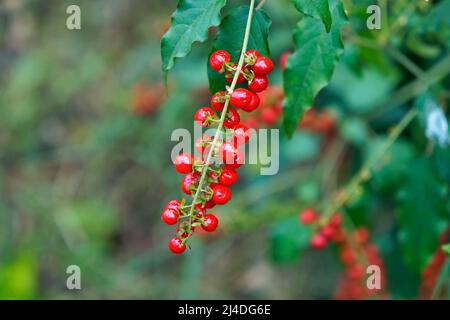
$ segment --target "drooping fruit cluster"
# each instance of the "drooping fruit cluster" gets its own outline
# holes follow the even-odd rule
[[[310,241],[310,246],[315,249],[320,250],[326,248],[330,242],[334,243],[338,250],[339,258],[345,269],[339,280],[338,286],[334,296],[337,299],[365,299],[375,297],[384,298],[386,287],[383,261],[380,256],[377,246],[369,242],[369,234],[367,229],[363,227],[356,229],[353,233],[349,234],[342,226],[342,216],[337,212],[324,222],[314,209],[309,208],[302,211],[299,216],[301,223],[306,225],[310,225],[315,228],[315,232]],[[370,265],[377,265],[381,271],[381,289],[369,289],[366,283],[367,277],[366,269]]]
[[[440,239],[440,244],[424,271],[423,270],[420,288],[420,299],[431,299],[432,297],[437,299],[445,298],[445,292],[450,289],[444,286],[437,292],[436,292],[434,297],[433,296],[436,286],[438,279],[445,264],[447,257],[446,253],[442,249],[442,245],[448,242],[450,238],[450,230],[446,230],[441,236]]]
[[[271,127],[277,124],[282,115],[282,107],[284,95],[283,90],[280,86],[269,86],[265,91],[260,94],[260,106],[256,112],[243,118],[242,122],[250,128],[267,127]]]
[[[185,175],[181,184],[181,188],[184,193],[193,197],[192,203],[188,204],[185,199],[181,200],[172,200],[166,206],[161,218],[167,225],[178,225],[177,235],[169,241],[169,249],[176,254],[184,252],[189,238],[197,228],[201,227],[205,232],[212,232],[217,229],[219,221],[215,215],[206,211],[217,205],[224,205],[233,197],[230,187],[237,182],[239,176],[236,170],[243,164],[245,158],[240,148],[250,140],[250,132],[247,126],[240,123],[240,116],[237,110],[250,112],[258,108],[260,101],[257,93],[266,89],[268,84],[268,75],[273,69],[272,61],[266,57],[262,57],[257,50],[248,50],[244,57],[244,64],[238,76],[238,83],[246,80],[248,84],[248,89],[244,88],[217,92],[211,97],[210,106],[202,107],[195,112],[194,121],[202,127],[216,126],[218,130],[217,138],[205,134],[194,142],[195,147],[198,157],[188,153],[179,154],[174,161],[176,171]],[[231,83],[234,76],[237,71],[237,64],[230,61],[230,54],[224,50],[220,50],[213,53],[210,58],[210,66],[215,70],[225,74],[226,79]]]

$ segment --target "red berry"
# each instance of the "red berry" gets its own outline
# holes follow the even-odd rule
[[[179,214],[180,210],[181,202],[180,200],[171,200],[166,204],[165,209],[172,209],[178,212]]]
[[[354,265],[349,268],[348,268],[346,272],[348,277],[353,280],[361,280],[363,279],[365,275],[365,271],[363,267],[359,265]]]
[[[223,50],[219,50],[211,54],[209,62],[211,67],[215,70],[221,73],[224,62],[229,62],[230,60],[230,55],[227,51]]]
[[[341,226],[342,220],[342,216],[338,213],[336,213],[332,215],[330,219],[329,224],[335,228],[339,228]]]
[[[186,153],[182,153],[175,158],[174,163],[176,171],[183,174],[186,174],[192,171],[192,166],[194,161],[194,157],[192,154]]]
[[[169,225],[173,225],[177,223],[178,221],[178,214],[176,210],[170,209],[166,209],[163,213],[161,218],[165,223]]]
[[[191,188],[193,188],[198,182],[198,174],[196,173],[188,173],[183,179],[181,185],[182,191],[187,194],[190,195],[191,195]]]
[[[259,77],[254,77],[252,81],[249,84],[249,89],[254,92],[259,92],[263,91],[268,87],[269,81],[267,76],[257,76]]]
[[[215,118],[215,114],[213,110],[209,107],[204,107],[199,109],[198,109],[195,114],[194,117],[195,122],[202,126],[207,127],[210,125],[210,120]]]
[[[213,200],[207,200],[205,203],[204,207],[207,209],[211,209],[211,208],[215,207],[216,203],[215,204]]]
[[[357,261],[357,257],[356,253],[351,246],[345,246],[340,252],[340,258],[344,265],[352,265],[356,263]]]
[[[230,143],[226,142],[220,148],[219,154],[224,164],[229,168],[230,168],[234,169],[239,167],[243,164],[244,160],[244,157],[238,147]]]
[[[207,157],[206,156],[210,149],[210,142],[212,142],[213,138],[214,137],[204,134],[206,135],[204,135],[196,140],[194,145],[194,149],[201,155],[202,160]]]
[[[204,223],[202,225],[203,230],[208,231],[206,232],[211,232],[215,231],[218,226],[219,221],[218,220],[216,216],[212,214],[206,214]]]
[[[329,240],[335,239],[334,238],[335,236],[337,231],[333,226],[329,225],[326,225],[321,228],[320,232],[323,236]]]
[[[234,75],[237,69],[237,64],[235,63],[232,67],[232,71],[227,70],[225,76],[227,81],[231,84],[234,77]],[[245,81],[246,80],[244,76],[245,69],[243,68],[242,68],[239,75],[236,83],[239,84]]]
[[[304,209],[300,214],[300,220],[302,224],[310,224],[315,221],[317,220],[317,216],[316,212],[312,209],[310,208],[306,208],[308,209]]]
[[[315,234],[311,239],[311,240],[310,244],[312,248],[317,249],[324,249],[327,245],[327,240],[324,236],[320,234]]]
[[[250,132],[248,128],[244,125],[242,124],[238,124],[233,127],[234,135],[233,133],[234,142],[237,144],[244,144],[248,142],[250,138]]]
[[[249,91],[251,96],[251,100],[249,104],[245,107],[242,108],[243,111],[250,112],[254,111],[259,105],[260,104],[260,100],[258,95],[256,93]]]
[[[270,58],[266,57],[259,57],[256,61],[254,65],[252,66],[252,70],[256,76],[263,76],[269,74],[273,69],[273,63]]]
[[[279,113],[273,108],[264,108],[261,112],[261,118],[264,123],[268,125],[273,125],[278,121],[279,117]]]
[[[169,243],[169,248],[172,252],[176,254],[180,254],[184,252],[186,248],[186,245],[182,243],[182,241],[180,238],[176,237],[175,237],[171,239]]]
[[[238,88],[231,94],[230,101],[231,105],[237,108],[242,109],[247,108],[248,106],[251,102],[252,98],[252,94],[249,90],[242,88]]]
[[[254,49],[249,49],[251,50],[247,50],[246,55],[250,57],[252,57],[256,59],[260,57],[261,57],[261,55],[258,51]]]
[[[227,203],[231,198],[231,192],[229,188],[225,186],[220,185],[216,185],[212,190],[213,190],[213,195],[212,199],[215,204],[223,205]]]
[[[211,105],[215,110],[220,112],[221,111],[223,110],[226,99],[225,97],[226,93],[225,91],[219,91],[214,94],[211,99]]]
[[[233,109],[228,109],[228,111],[226,117],[224,121],[223,126],[227,128],[231,128],[240,123],[240,117],[237,111]]]
[[[355,231],[353,236],[355,240],[358,244],[364,245],[367,244],[367,243],[369,239],[369,234],[367,229],[363,227],[361,227],[356,230]]]
[[[235,170],[227,168],[223,168],[221,175],[219,177],[219,183],[222,185],[226,186],[230,186],[232,185],[238,180],[239,176],[237,172]]]

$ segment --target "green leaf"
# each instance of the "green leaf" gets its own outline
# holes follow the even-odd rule
[[[172,16],[171,23],[171,27],[162,38],[161,43],[162,68],[165,75],[174,65],[175,59],[184,57],[189,53],[194,42],[202,42],[206,40],[208,36],[208,29],[212,26],[218,26],[220,23],[220,11],[225,4],[227,0],[180,0],[176,10]]]
[[[399,240],[408,267],[418,275],[423,270],[438,247],[440,234],[446,229],[449,218],[448,209],[448,203],[449,193],[448,186],[440,180],[433,169],[431,162],[427,159],[417,159],[410,164],[406,175],[403,181],[403,185],[398,192],[397,197],[397,206],[396,214],[400,225]]]
[[[442,250],[449,255],[450,255],[450,243],[443,245],[442,246]]]
[[[329,6],[328,0],[293,0],[294,4],[298,11],[304,14],[312,17],[317,19],[321,19],[325,27],[327,32],[330,32],[332,22],[332,18]]]
[[[227,50],[231,56],[231,60],[237,63],[241,52],[249,9],[249,6],[245,5],[232,10],[223,20],[220,26],[219,33],[214,41],[211,53],[220,49]],[[264,11],[255,9],[253,17],[249,36],[247,49],[256,49],[264,56],[270,56],[270,51],[268,41],[268,37],[269,29],[271,25],[271,21]],[[211,68],[208,62],[208,72],[209,84],[211,93],[223,90],[228,83],[225,79],[224,74],[220,74]]]
[[[330,80],[339,58],[343,51],[343,44],[341,40],[341,27],[348,22],[342,4],[337,0],[330,0],[330,6],[334,22],[329,33],[326,30],[322,22],[314,18],[307,16],[303,17],[297,26],[294,32],[294,42],[296,49],[294,53],[289,56],[284,73],[284,88],[285,92],[284,109],[284,121],[283,126],[288,136],[291,137],[297,126],[305,110],[312,106],[314,98],[321,89],[327,85]]]

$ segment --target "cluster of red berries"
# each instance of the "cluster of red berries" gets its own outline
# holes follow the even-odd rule
[[[242,119],[242,123],[243,123],[250,128],[257,128],[262,126],[271,127],[277,124],[282,115],[282,108],[284,95],[283,90],[280,86],[269,86],[265,91],[260,94],[260,106],[256,112]]]
[[[422,274],[420,289],[420,299],[431,299],[436,288],[436,284],[446,261],[447,257],[446,253],[442,249],[442,245],[446,243],[450,237],[450,230],[447,230],[441,235],[440,240],[441,244],[436,251],[425,269]],[[440,299],[442,295],[442,299],[446,288],[442,288],[441,292],[437,292],[435,298]]]
[[[197,227],[201,227],[205,232],[212,232],[217,229],[219,221],[215,215],[206,211],[217,205],[224,205],[231,199],[232,193],[229,187],[237,182],[239,176],[236,170],[244,163],[244,156],[240,149],[250,138],[250,132],[247,126],[240,123],[240,116],[237,110],[251,112],[259,106],[260,100],[257,93],[266,89],[268,84],[267,76],[273,69],[272,61],[266,57],[262,57],[257,50],[248,50],[245,55],[244,65],[238,77],[238,83],[247,80],[249,90],[245,88],[239,88],[231,92],[221,91],[214,94],[211,99],[211,106],[203,107],[196,111],[194,119],[198,125],[205,127],[220,123],[220,118],[215,112],[226,112],[223,124],[223,138],[217,141],[211,136],[205,134],[195,141],[195,150],[201,155],[197,158],[188,153],[179,154],[174,161],[176,171],[185,175],[181,184],[181,188],[184,193],[194,197],[196,203],[187,204],[185,199],[181,200],[172,200],[166,206],[161,219],[168,225],[178,225],[177,235],[169,241],[169,249],[174,253],[179,254],[185,251],[187,241]],[[237,64],[230,62],[230,54],[224,50],[220,50],[213,53],[210,58],[210,66],[219,72],[225,72],[226,78],[230,83],[237,70]],[[212,158],[221,160],[207,163],[208,155]],[[231,106],[224,110],[228,99]]]
[[[378,265],[382,271],[384,267],[377,247],[369,242],[369,234],[367,229],[363,227],[356,229],[351,235],[342,228],[342,218],[340,214],[336,213],[324,223],[313,209],[307,208],[300,213],[300,221],[306,225],[313,225],[317,231],[312,237],[310,243],[311,247],[315,249],[325,249],[330,241],[336,244],[339,254],[339,258],[345,268],[335,293],[335,299],[364,299],[376,296],[383,297],[385,290],[384,276],[382,278],[381,290],[367,288],[366,282],[366,269],[368,265]]]

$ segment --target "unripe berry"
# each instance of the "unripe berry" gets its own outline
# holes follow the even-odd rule
[[[230,55],[227,51],[223,50],[219,50],[211,54],[209,62],[211,67],[215,70],[219,72],[222,72],[222,68],[224,63],[230,61]]]
[[[202,225],[203,230],[207,231],[208,232],[212,232],[216,230],[218,226],[219,222],[216,216],[212,214],[206,214],[204,223]]]
[[[180,254],[184,252],[186,248],[186,245],[182,243],[182,240],[176,236],[169,241],[169,248],[172,252],[176,254]]]
[[[192,166],[194,161],[194,157],[192,154],[186,153],[182,153],[175,158],[174,163],[176,171],[183,174],[186,174],[192,171]]]

